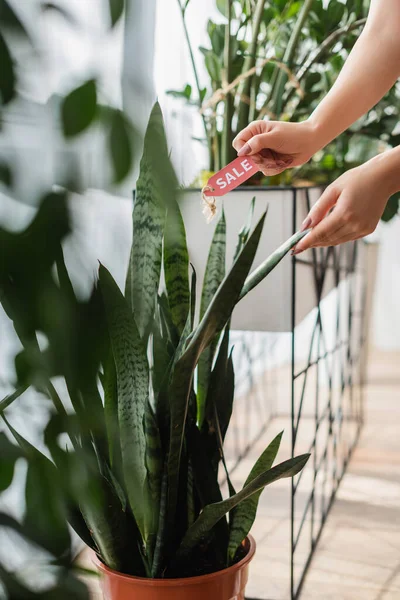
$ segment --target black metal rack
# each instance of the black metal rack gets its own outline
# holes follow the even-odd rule
[[[290,415],[291,429],[291,456],[310,451],[312,456],[306,470],[294,479],[291,484],[290,571],[290,600],[298,600],[315,551],[329,513],[359,437],[363,422],[363,395],[362,366],[365,337],[364,318],[366,291],[365,266],[363,262],[364,242],[356,242],[333,248],[318,248],[292,259],[291,286],[292,323],[291,330],[291,406]],[[240,439],[238,426],[233,469],[237,467],[257,443],[265,437],[272,419],[283,416],[275,406],[268,406],[265,400],[265,387],[269,383],[264,381],[260,394],[252,396],[253,408],[248,405],[239,420],[244,430],[253,434],[246,439]],[[311,269],[315,295],[315,307],[312,313],[312,322],[306,349],[303,334],[301,354],[308,359],[298,361],[296,314],[301,279],[299,270]],[[252,367],[255,356],[262,361],[262,348],[257,354],[243,343],[242,354],[248,364],[245,376],[251,389],[255,378]],[[327,278],[333,288],[329,309],[329,332],[322,308]],[[293,200],[293,232],[297,231],[301,220],[298,214],[298,190],[292,188]],[[257,427],[246,427],[252,408],[260,418]],[[311,208],[308,190],[301,192],[307,211]],[[302,428],[306,428],[307,436],[303,435]]]

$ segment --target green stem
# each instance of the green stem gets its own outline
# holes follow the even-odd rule
[[[258,39],[266,0],[258,0],[257,3],[254,16],[254,20],[252,40],[249,49],[249,54],[246,59],[243,68],[243,73],[245,73],[255,66],[256,62],[258,45]],[[242,100],[239,105],[238,116],[238,131],[240,131],[246,127],[249,122],[250,105]],[[249,97],[252,83],[252,77],[246,78],[241,92],[244,97]]]
[[[181,14],[184,32],[192,66],[195,81],[198,95],[198,104],[200,111],[202,108],[202,101],[200,81],[196,64],[193,50],[188,30],[185,16],[186,10],[181,4],[180,0],[177,0]],[[210,159],[210,170],[212,163],[212,145],[206,118],[204,114],[201,114],[202,119],[206,138],[208,146]]]
[[[303,26],[312,7],[314,0],[305,0],[294,28],[284,55],[283,61],[289,69],[291,68],[294,56]],[[278,117],[281,115],[283,102],[283,94],[287,79],[287,75],[284,71],[280,70],[277,80],[274,92],[272,96],[273,106],[273,113]]]
[[[234,151],[232,147],[232,122],[234,107],[234,100],[232,94],[228,93],[225,99],[225,111],[222,146],[222,162],[224,166],[229,163],[234,156]],[[225,78],[224,85],[231,83],[232,77],[231,34],[232,10],[232,0],[226,0],[226,10],[228,22],[225,28],[224,64]]]

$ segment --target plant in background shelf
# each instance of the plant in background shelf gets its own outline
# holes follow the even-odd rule
[[[330,86],[332,81],[365,21],[366,12],[362,1],[349,1],[345,4],[332,0],[325,7],[322,0],[308,0],[304,2],[281,0],[217,0],[216,5],[226,22],[220,24],[209,19],[207,27],[210,46],[201,48],[209,80],[206,86],[202,86],[186,21],[186,13],[190,6],[190,1],[178,0],[194,73],[195,89],[188,83],[182,91],[169,91],[175,96],[181,97],[198,106],[201,112],[204,126],[204,137],[210,152],[210,170],[217,170],[236,156],[231,143],[236,134],[253,120],[263,118],[297,120],[306,118]],[[335,55],[330,54],[335,47]]]
[[[175,197],[177,182],[169,160],[161,112],[156,104],[147,131],[133,214],[134,236],[124,296],[106,268],[100,265],[99,279],[88,302],[77,301],[63,258],[61,244],[69,229],[64,195],[46,198],[35,220],[23,234],[2,234],[0,281],[2,302],[25,349],[15,360],[20,388],[12,398],[13,402],[28,385],[35,385],[54,402],[55,413],[44,434],[53,462],[41,455],[39,462],[47,478],[57,472],[66,516],[79,535],[95,551],[111,580],[121,573],[148,578],[181,578],[227,570],[243,558],[250,547],[242,545],[255,519],[259,496],[265,487],[281,478],[295,476],[305,465],[310,455],[303,455],[273,466],[282,436],[278,436],[262,454],[241,490],[236,493],[227,475],[230,496],[223,499],[218,480],[219,465],[226,471],[223,443],[231,415],[234,392],[234,370],[229,340],[230,318],[236,304],[265,278],[304,234],[296,234],[251,274],[251,267],[263,229],[265,214],[251,233],[249,224],[241,230],[234,264],[225,272],[225,221],[223,213],[218,223],[210,250],[201,303],[199,323],[195,323],[195,272],[190,272],[184,225]],[[74,413],[68,414],[51,381],[56,374],[64,377]],[[33,511],[42,518],[40,498],[46,491],[38,488]],[[46,336],[49,345],[42,351],[37,340],[38,330]],[[6,420],[11,433],[24,449],[25,442]],[[60,442],[62,433],[68,433],[69,447]],[[0,404],[3,417],[10,399]],[[162,273],[166,288],[159,292]],[[42,236],[44,222],[51,233]],[[54,538],[56,531],[43,531]],[[61,532],[59,552],[63,548]]]
[[[188,83],[182,91],[169,91],[172,95],[182,98],[200,109],[204,130],[204,139],[209,151],[209,170],[217,171],[237,156],[231,145],[234,136],[253,120],[263,118],[299,121],[307,118],[332,86],[365,22],[369,3],[362,0],[331,1],[311,0],[300,2],[293,0],[217,0],[216,5],[226,22],[219,23],[209,20],[207,27],[209,46],[200,48],[208,76],[207,84],[203,87],[186,22],[186,11],[190,9],[190,1],[178,0],[194,73],[195,88]],[[308,164],[271,178],[258,177],[257,182],[288,185],[307,182],[325,184],[387,147],[399,144],[399,135],[394,132],[399,120],[399,93],[394,88],[368,115],[315,156]],[[391,214],[398,202],[392,199],[387,215]],[[207,178],[200,174],[195,184],[204,184]]]

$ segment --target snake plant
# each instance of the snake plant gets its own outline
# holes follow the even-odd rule
[[[43,545],[62,557],[69,543],[68,531],[60,515],[65,514],[74,529],[108,567],[128,574],[153,578],[182,577],[216,571],[235,563],[243,554],[243,543],[255,519],[259,497],[265,487],[282,478],[294,477],[304,467],[310,455],[298,456],[274,466],[282,435],[277,436],[260,456],[241,490],[235,490],[227,474],[223,446],[232,412],[235,386],[232,350],[230,344],[230,319],[236,304],[273,270],[304,233],[295,235],[251,274],[251,268],[263,229],[266,214],[252,230],[249,222],[240,233],[234,264],[225,269],[226,222],[222,212],[211,244],[200,305],[200,318],[196,321],[196,274],[189,261],[184,225],[177,200],[177,181],[171,167],[160,108],[154,106],[145,139],[133,213],[133,242],[124,294],[103,264],[89,300],[77,300],[63,256],[62,242],[70,230],[65,194],[56,193],[46,198],[31,226],[20,234],[0,231],[0,286],[2,303],[24,347],[15,362],[20,388],[0,404],[0,413],[23,453],[31,458],[28,469],[27,522],[40,522]],[[31,384],[51,399],[55,409],[43,437],[52,459],[30,445],[12,426],[7,407]],[[52,380],[56,375],[64,377],[70,403],[60,397]],[[48,492],[51,480],[57,482],[57,506],[53,506]],[[224,498],[220,485],[221,470],[228,480],[229,494]],[[46,349],[39,344],[38,331],[47,337]],[[58,518],[49,519],[54,509]]]

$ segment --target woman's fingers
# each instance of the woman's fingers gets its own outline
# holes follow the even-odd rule
[[[267,123],[262,120],[251,122],[245,129],[244,129],[239,133],[233,141],[233,146],[237,152],[242,149],[244,145],[256,135],[261,134],[266,132]]]
[[[258,166],[260,171],[266,176],[272,176],[280,173],[284,171],[287,167],[286,162],[279,157],[279,155],[268,149],[264,149],[262,152],[254,155],[252,157],[253,162]]]
[[[333,186],[329,186],[325,191],[320,198],[315,204],[310,211],[307,217],[304,221],[302,227],[303,231],[312,227],[316,227],[322,220],[327,214],[336,204],[340,194],[340,191]]]
[[[276,141],[276,134],[273,129],[272,131],[266,133],[262,133],[255,135],[249,139],[242,145],[238,151],[238,156],[244,156],[253,155],[260,152],[264,149],[273,148]]]
[[[319,246],[328,246],[337,244],[342,237],[353,234],[351,225],[343,220],[340,210],[334,210],[334,211],[313,228],[310,233],[305,236],[297,245],[292,254],[298,254],[312,247]]]

